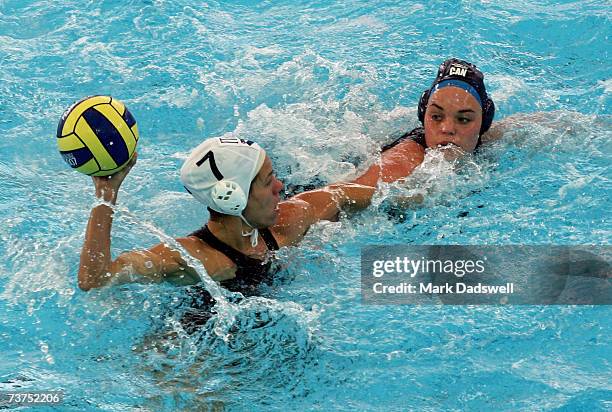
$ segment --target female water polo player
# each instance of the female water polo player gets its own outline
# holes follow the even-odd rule
[[[440,65],[437,75],[431,87],[422,93],[418,106],[418,116],[423,126],[406,133],[392,143],[382,148],[382,162],[373,166],[353,182],[374,187],[379,179],[390,182],[409,175],[424,160],[425,148],[442,148],[455,155],[459,152],[472,152],[484,142],[500,136],[499,130],[489,132],[495,112],[495,105],[486,92],[483,74],[476,66],[465,61],[453,58],[447,60]]]
[[[281,202],[280,195],[283,185],[275,176],[270,158],[258,144],[234,138],[213,138],[205,141],[192,152],[181,169],[181,180],[188,192],[209,209],[210,217],[206,225],[187,236],[177,240],[189,254],[201,262],[209,275],[227,289],[249,296],[257,293],[258,286],[270,277],[271,253],[280,247],[296,244],[302,239],[311,225],[320,220],[334,220],[341,210],[358,210],[368,206],[375,188],[352,183],[341,183],[302,193]],[[136,154],[126,168],[111,176],[93,178],[97,197],[107,203],[94,207],[91,213],[81,254],[78,282],[80,288],[84,290],[101,287],[111,283],[146,282],[166,280],[178,284],[195,284],[200,281],[198,274],[184,259],[178,251],[162,243],[147,250],[123,253],[114,261],[110,253],[113,210],[108,204],[116,204],[119,187],[137,160]],[[182,319],[183,326],[191,333],[208,320],[214,301],[204,287],[195,285],[188,290],[191,301]]]
[[[247,293],[262,280],[270,266],[269,252],[280,247],[295,244],[301,240],[310,226],[319,220],[334,219],[340,210],[366,208],[375,188],[351,183],[330,185],[318,190],[304,192],[281,203],[280,195],[283,185],[275,176],[270,158],[260,146],[253,142],[232,138],[213,138],[205,141],[192,152],[181,169],[181,179],[186,189],[210,210],[210,218],[204,227],[188,236],[177,240],[189,254],[200,260],[210,276],[228,289]],[[148,250],[123,253],[113,261],[110,252],[113,209],[105,203],[93,208],[87,227],[78,276],[79,287],[84,290],[100,287],[112,282],[157,281],[167,280],[182,284],[195,283],[200,279],[194,269],[189,267],[179,252],[164,244],[159,244]],[[135,156],[125,169],[109,177],[93,177],[97,197],[110,204],[116,204],[119,187],[137,160]]]

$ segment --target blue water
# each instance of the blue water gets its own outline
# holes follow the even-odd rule
[[[610,307],[573,306],[373,306],[361,304],[359,247],[368,244],[611,244],[612,237],[610,197],[611,157],[610,3],[605,1],[556,2],[496,1],[374,2],[204,2],[150,0],[105,2],[0,0],[0,266],[0,390],[64,390],[66,399],[60,410],[136,411],[215,410],[465,410],[612,410]],[[90,179],[68,169],[56,150],[54,133],[61,113],[74,101],[90,94],[110,94],[124,101],[139,122],[139,162],[123,185],[113,231],[113,253],[151,246],[168,237],[184,236],[205,221],[207,214],[181,187],[177,171],[188,152],[204,138],[229,134],[256,140],[267,149],[285,185],[350,179],[375,159],[376,147],[417,124],[415,103],[441,61],[452,55],[473,61],[487,74],[487,83],[498,109],[497,120],[519,113],[544,112],[539,121],[521,120],[506,137],[454,169],[433,153],[409,183],[382,187],[370,208],[360,214],[315,226],[299,247],[281,250],[282,272],[261,294],[238,305],[228,305],[200,336],[187,337],[176,324],[184,290],[170,285],[131,285],[84,293],[76,287],[76,270],[89,210],[95,203]],[[425,205],[392,218],[387,212],[395,194],[427,193]]]

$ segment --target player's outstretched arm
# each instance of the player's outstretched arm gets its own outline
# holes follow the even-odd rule
[[[383,152],[381,155],[380,161],[370,166],[363,174],[356,178],[353,182],[358,184],[375,187],[382,181],[387,183],[396,181],[408,177],[414,170],[419,165],[423,162],[425,153],[423,148],[415,142],[410,140],[407,140]]]
[[[280,246],[293,245],[299,242],[304,236],[311,225],[322,220],[336,220],[338,215],[342,211],[356,211],[364,209],[368,206],[375,191],[374,187],[366,186],[353,183],[338,183],[323,187],[323,188],[301,193],[279,204],[279,218],[277,224],[272,229]]]

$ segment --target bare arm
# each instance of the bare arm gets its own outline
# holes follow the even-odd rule
[[[380,162],[372,165],[360,176],[352,182],[368,186],[377,187],[380,180],[387,183],[396,181],[405,178],[411,174],[417,166],[423,162],[425,153],[424,148],[417,143],[411,140],[405,140],[397,145],[383,152],[382,151]]]
[[[339,183],[326,186],[320,189],[305,192],[297,195],[279,205],[280,210],[278,223],[272,229],[280,246],[293,245],[302,239],[311,225],[322,220],[336,220],[338,215],[341,211],[356,211],[366,208],[370,203],[376,188],[352,183]]]
[[[413,171],[424,159],[424,149],[414,141],[407,140],[382,153],[380,162],[371,166],[366,172],[350,183],[340,183],[327,186],[320,189],[301,193],[280,204],[280,211],[279,222],[272,228],[281,245],[291,245],[300,241],[311,225],[321,220],[336,220],[340,211],[358,211],[368,207],[379,182],[391,182],[408,177]]]
[[[94,207],[91,212],[85,235],[85,239],[81,253],[78,277],[78,284],[81,289],[86,290],[103,286],[112,281],[120,282],[149,281],[162,281],[166,275],[180,271],[185,265],[178,252],[173,250],[162,244],[156,246],[148,250],[123,253],[113,262],[111,254],[111,230],[114,210],[109,206],[116,204],[119,187],[135,163],[137,155],[135,154],[133,159],[126,168],[115,174],[107,177],[93,177],[97,197],[106,203]]]

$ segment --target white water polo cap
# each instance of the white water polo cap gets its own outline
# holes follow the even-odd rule
[[[195,148],[182,166],[180,173],[182,182],[187,191],[199,201],[217,212],[229,215],[240,216],[247,205],[251,183],[263,165],[266,155],[264,150],[255,142],[234,138],[221,137],[208,139]]]

